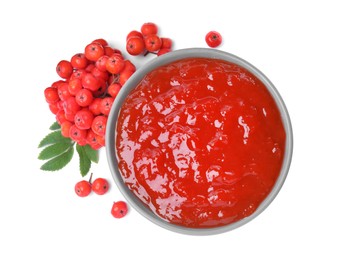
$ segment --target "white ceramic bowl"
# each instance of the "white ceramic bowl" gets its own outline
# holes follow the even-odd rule
[[[114,180],[122,193],[130,205],[146,218],[158,225],[169,230],[185,234],[196,235],[209,235],[222,233],[237,228],[250,221],[260,214],[274,199],[280,190],[286,178],[291,162],[293,146],[293,137],[290,119],[285,105],[280,95],[272,83],[265,75],[252,65],[246,61],[236,56],[229,53],[213,49],[205,48],[193,48],[177,50],[153,59],[136,71],[123,87],[115,100],[108,119],[106,134],[106,147],[108,163]],[[211,228],[190,228],[170,223],[160,218],[138,199],[129,189],[124,183],[118,168],[118,163],[116,155],[115,139],[116,135],[115,130],[120,109],[125,99],[131,90],[136,87],[138,83],[142,80],[144,76],[156,68],[184,58],[204,58],[221,59],[238,65],[253,73],[256,77],[262,81],[274,99],[280,112],[286,134],[285,151],[282,168],[278,178],[273,188],[267,197],[263,201],[253,214],[236,222],[223,226]]]

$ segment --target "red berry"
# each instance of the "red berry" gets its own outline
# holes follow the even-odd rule
[[[58,93],[58,89],[57,89],[53,87],[47,87],[44,91],[45,98],[47,102],[47,103],[52,104],[58,102],[60,99]]]
[[[104,51],[106,56],[110,56],[115,53],[114,49],[109,46],[104,46]]]
[[[126,49],[129,54],[134,56],[139,55],[144,52],[145,48],[145,44],[143,38],[137,37],[132,37],[127,40]]]
[[[134,30],[132,31],[127,35],[126,40],[130,39],[132,37],[138,37],[143,38],[143,36],[141,32]]]
[[[88,61],[84,54],[82,53],[78,53],[74,55],[73,55],[70,62],[73,67],[73,68],[78,69],[83,69],[87,66],[88,62]]]
[[[96,138],[99,145],[104,146],[105,146],[105,136],[98,136],[97,134],[97,138]]]
[[[127,204],[123,201],[118,201],[113,204],[111,211],[112,216],[116,218],[120,218],[124,217],[127,213],[128,211]]]
[[[57,64],[56,71],[58,75],[62,78],[66,79],[70,78],[71,75],[73,71],[73,68],[70,62],[65,60],[62,60]]]
[[[119,92],[121,88],[121,85],[118,83],[114,83],[110,84],[107,90],[107,92],[111,97],[115,98]]]
[[[90,105],[89,106],[89,110],[96,116],[101,114],[100,110],[101,98],[94,98],[94,99]]]
[[[62,108],[62,110],[59,110],[56,115],[56,120],[60,126],[61,125],[62,125],[63,122],[67,121],[66,117],[65,116],[65,112]]]
[[[96,194],[101,195],[105,194],[108,190],[109,188],[109,184],[107,180],[103,178],[96,178],[92,184],[92,189]]]
[[[124,61],[125,65],[123,71],[125,70],[129,70],[133,72],[137,71],[136,70],[136,68],[134,64],[129,60],[126,60]]]
[[[103,79],[101,80],[107,81],[109,77],[109,73],[107,71],[103,71],[99,69],[96,67],[91,71],[93,72],[91,72],[94,77],[98,79]],[[110,57],[104,56],[108,58]],[[104,57],[103,55],[102,57]]]
[[[72,78],[74,79],[70,79],[68,85],[68,90],[70,94],[74,96],[82,89],[82,85],[81,80],[77,78]]]
[[[109,56],[108,55],[104,55],[102,56],[97,60],[95,64],[96,68],[100,70],[100,71],[104,71],[105,73],[106,69],[106,65],[107,61],[109,58]]]
[[[60,99],[60,100],[64,101],[65,100],[72,96],[69,92],[68,83],[63,83],[58,86],[58,95]]]
[[[104,55],[104,48],[101,44],[96,42],[93,42],[89,44],[85,47],[85,56],[88,60],[93,61],[97,61],[100,57]]]
[[[145,36],[152,34],[157,34],[158,30],[158,29],[157,25],[151,22],[147,22],[149,23],[144,23],[141,28],[141,31],[144,36]]]
[[[99,137],[101,136],[96,135],[90,128],[87,133],[86,140],[88,142],[86,143],[90,145],[92,149],[97,150],[102,147],[102,146],[99,141]]]
[[[171,49],[172,47],[172,40],[169,38],[161,38],[162,42],[161,50],[162,49]]]
[[[86,139],[87,131],[85,130],[79,129],[76,125],[72,125],[69,130],[69,136],[72,140],[76,142]]]
[[[58,103],[51,103],[48,105],[51,112],[56,115],[59,110]]]
[[[111,109],[112,105],[114,101],[114,98],[112,97],[106,97],[102,99],[100,106],[100,112],[104,115],[108,116]]]
[[[123,69],[125,64],[124,63],[124,59],[118,54],[114,54],[107,60],[106,65],[107,72],[108,71],[112,74],[116,74],[120,73]]]
[[[91,192],[91,186],[90,182],[86,181],[87,180],[83,180],[81,181],[77,183],[76,183],[75,187],[75,191],[77,195],[81,197],[85,197],[89,195]]]
[[[77,102],[75,97],[72,96],[63,102],[63,108],[66,114],[74,114],[80,110],[81,108]]]
[[[65,120],[67,121],[64,121],[61,125],[61,133],[64,137],[68,138],[69,136],[69,132],[70,128],[73,124],[72,122]]]
[[[93,63],[92,63],[88,64],[88,65],[85,69],[86,72],[93,72],[91,71],[95,68],[95,64]]]
[[[78,128],[79,129],[83,130],[90,129],[92,124],[93,118],[94,120],[94,115],[87,109],[82,109],[75,114],[74,121],[75,124]]]
[[[78,91],[75,98],[77,103],[82,107],[84,107],[89,106],[92,102],[94,98],[92,92],[90,90],[86,89],[80,89],[82,90]]]
[[[208,46],[214,48],[219,46],[222,42],[222,37],[219,32],[214,31],[210,31],[210,32],[206,34],[205,40]]]
[[[70,80],[75,79],[75,78],[78,79],[82,79],[87,72],[85,69],[75,69],[70,78]]]
[[[107,117],[103,115],[101,116],[96,116],[93,121],[92,124],[91,128],[94,133],[100,136],[104,136],[105,134],[107,121]]]
[[[88,90],[94,91],[98,90],[100,86],[100,82],[97,78],[96,79],[92,73],[86,73],[82,79],[82,84],[83,88],[90,89]]]
[[[119,83],[123,86],[127,80],[131,77],[134,72],[129,70],[123,70],[120,74],[119,79]]]
[[[68,113],[65,112],[65,119],[71,122],[74,122],[74,119],[75,113],[72,112]]]
[[[154,52],[159,50],[161,48],[162,44],[161,38],[154,34],[149,34],[151,35],[146,36],[144,40],[145,44],[145,48],[150,52]]]

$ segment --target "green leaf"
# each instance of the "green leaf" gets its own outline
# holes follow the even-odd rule
[[[74,150],[73,146],[69,146],[71,147],[65,152],[60,155],[59,155],[48,161],[44,164],[41,166],[41,170],[48,171],[56,171],[61,169],[68,164],[71,160],[73,156]]]
[[[70,142],[59,142],[46,147],[41,151],[38,157],[38,159],[42,160],[46,160],[57,156],[63,153],[68,150],[71,145],[74,145]]]
[[[86,176],[89,171],[91,167],[91,161],[84,150],[84,146],[79,146],[81,145],[76,144],[76,149],[79,155],[79,162],[80,172],[82,176],[82,177]]]
[[[83,149],[87,156],[92,162],[97,163],[98,163],[99,159],[99,155],[98,150],[96,150],[92,149],[90,145],[86,145],[82,147],[84,148]]]
[[[61,128],[61,126],[57,123],[59,122],[54,122],[50,127],[49,129],[52,130],[57,130]]]
[[[60,130],[52,132],[43,138],[39,144],[38,147],[39,148],[43,147],[47,145],[56,143],[61,142],[72,142],[70,138],[67,138],[63,137]]]

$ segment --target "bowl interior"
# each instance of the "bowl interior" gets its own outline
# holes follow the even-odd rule
[[[106,133],[106,149],[109,166],[114,180],[122,193],[130,205],[134,208],[141,214],[149,220],[158,225],[169,230],[185,234],[194,235],[208,235],[222,233],[239,227],[252,220],[264,210],[274,199],[280,190],[286,178],[291,162],[293,146],[293,137],[290,118],[285,105],[280,95],[270,80],[260,71],[255,67],[246,61],[232,54],[218,50],[202,48],[192,48],[174,51],[156,58],[147,63],[135,72],[122,88],[115,100],[108,118]],[[209,228],[190,228],[172,224],[160,218],[139,200],[129,189],[124,183],[118,168],[118,163],[116,155],[115,142],[115,132],[116,124],[121,106],[131,90],[136,87],[146,74],[158,67],[185,58],[202,58],[221,59],[238,65],[246,69],[255,75],[265,86],[273,97],[281,115],[286,134],[284,157],[280,174],[272,190],[259,206],[253,214],[249,216],[231,224],[219,227]]]

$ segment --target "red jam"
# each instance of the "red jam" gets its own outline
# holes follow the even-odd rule
[[[187,58],[158,68],[146,75],[126,99],[121,109],[117,124],[116,135],[116,145],[120,171],[126,184],[140,200],[162,219],[178,225],[200,228],[221,226],[235,222],[252,214],[269,193],[278,178],[282,164],[285,145],[285,132],[279,111],[272,97],[262,82],[247,70],[237,65],[216,59],[196,58]]]

